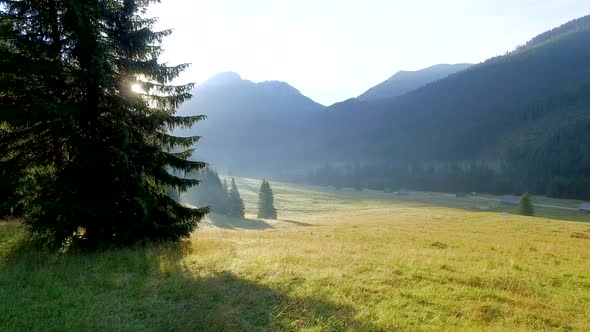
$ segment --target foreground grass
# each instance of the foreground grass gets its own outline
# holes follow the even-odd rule
[[[588,330],[590,313],[590,224],[503,215],[496,212],[477,212],[403,199],[384,198],[379,193],[330,192],[283,184],[273,184],[281,221],[250,219],[244,222],[212,217],[207,226],[196,232],[190,240],[176,246],[167,245],[107,251],[103,253],[58,255],[31,250],[17,224],[0,224],[0,330],[216,330],[236,331],[293,330],[311,331],[474,330],[508,331]],[[251,217],[258,181],[241,179],[239,184]]]

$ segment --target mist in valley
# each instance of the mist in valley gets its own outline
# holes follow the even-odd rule
[[[341,1],[261,1],[200,0],[126,1],[0,0],[0,330],[5,331],[417,331],[587,331],[590,296],[590,21],[590,4],[580,0],[403,2],[372,0],[361,3]]]

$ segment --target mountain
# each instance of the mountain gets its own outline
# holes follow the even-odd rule
[[[469,68],[473,64],[440,64],[416,71],[400,71],[385,81],[370,89],[356,98],[360,101],[374,101],[376,100],[397,97],[424,86],[428,84]]]
[[[189,130],[179,130],[180,134],[195,133],[203,138],[197,146],[196,158],[210,163],[222,171],[237,169],[243,171],[252,170],[252,176],[263,165],[271,166],[275,163],[277,154],[284,150],[293,149],[298,133],[304,130],[307,121],[325,107],[303,95],[295,88],[284,82],[272,81],[257,83],[242,79],[236,72],[218,73],[206,81],[196,86],[193,92],[193,98],[179,109],[179,115],[188,115],[203,114],[208,117]]]
[[[574,101],[587,94],[586,86],[590,81],[590,15],[565,26],[572,29],[562,29],[540,43],[532,43],[506,55],[497,57],[393,99],[388,99],[352,104],[332,106],[320,122],[331,123],[329,127],[334,127],[334,121],[339,122],[339,130],[350,133],[363,145],[362,150],[367,150],[365,145],[370,143],[374,158],[393,153],[414,160],[453,160],[465,158],[498,158],[502,156],[486,155],[485,151],[499,151],[493,146],[501,142],[500,137],[520,130],[525,124],[553,113],[565,116],[567,107],[576,105]],[[352,122],[351,118],[362,115],[362,121]],[[555,102],[561,98],[566,101]]]
[[[494,58],[395,98],[360,102],[348,102],[334,105],[316,119],[314,131],[324,144],[316,144],[317,151],[330,151],[322,154],[326,162],[406,164],[420,171],[438,172],[441,166],[453,163],[463,168],[483,164],[505,183],[500,190],[527,191],[574,197],[590,197],[590,160],[590,86],[590,16],[586,16],[534,38],[528,43],[505,55]],[[385,182],[390,175],[383,175],[381,182]]]
[[[198,159],[209,161],[222,172],[229,169],[248,175],[292,177],[317,183],[382,189],[386,187],[446,191],[516,193],[529,192],[563,197],[590,198],[590,103],[590,16],[586,16],[540,35],[513,51],[461,70],[457,66],[454,74],[440,74],[440,66],[413,73],[399,73],[363,96],[325,107],[314,102],[286,83],[276,82],[252,83],[233,73],[219,74],[197,87],[192,101],[183,107],[184,114],[199,114],[204,109],[209,118],[193,129],[205,138],[197,146]],[[374,93],[393,82],[399,83],[388,98],[376,98]],[[409,86],[400,83],[412,81],[416,88],[408,92]],[[415,83],[426,76],[436,81]],[[443,76],[437,81],[434,71]],[[416,79],[403,81],[408,76]]]

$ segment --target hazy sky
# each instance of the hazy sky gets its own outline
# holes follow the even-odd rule
[[[166,39],[164,46],[166,51],[161,60],[171,63],[190,62],[193,66],[181,76],[182,81],[202,82],[216,72],[233,71],[252,81],[278,80],[288,82],[304,94],[325,105],[356,96],[400,70],[415,70],[439,63],[477,63],[496,55],[500,55],[527,41],[536,35],[575,18],[590,14],[590,1],[585,0],[308,0],[162,0],[161,4],[153,5],[148,14],[160,18],[157,28],[174,28],[174,34]]]

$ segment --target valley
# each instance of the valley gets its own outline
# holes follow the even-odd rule
[[[194,330],[407,331],[444,329],[490,331],[523,330],[586,330],[590,304],[590,273],[587,267],[590,256],[590,215],[577,212],[549,216],[556,211],[539,210],[540,217],[505,216],[497,206],[469,198],[423,195],[398,196],[391,193],[330,189],[273,182],[279,216],[277,221],[255,219],[256,191],[260,180],[239,178],[237,182],[246,204],[246,219],[218,218],[212,214],[191,237],[178,245],[159,245],[111,250],[92,254],[60,254],[30,249],[17,223],[0,223],[0,284],[13,286],[0,288],[0,330],[10,330],[16,327],[47,330],[66,329],[95,329]],[[535,198],[539,202],[575,207],[578,202]]]
[[[590,2],[578,0],[497,1],[274,1],[0,0],[0,331],[254,331],[312,332],[443,331],[590,331],[590,14]]]

